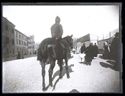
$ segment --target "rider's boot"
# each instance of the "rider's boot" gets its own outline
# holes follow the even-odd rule
[[[53,57],[56,58],[55,46],[52,47]]]
[[[48,45],[49,54],[53,57],[55,58],[56,57],[55,46],[51,44]]]

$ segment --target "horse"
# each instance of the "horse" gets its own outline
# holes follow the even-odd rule
[[[49,63],[46,62],[49,60],[50,67],[48,73],[49,71],[49,85],[52,87],[53,86],[52,81],[53,70],[55,66],[55,62],[57,59],[58,63],[58,64],[60,68],[60,72],[59,77],[61,80],[62,76],[63,60],[64,58],[66,66],[66,70],[67,78],[70,78],[68,70],[68,55],[70,52],[70,51],[73,47],[73,43],[72,34],[71,36],[67,36],[63,38],[62,39],[59,45],[55,44],[55,42],[53,38],[47,38],[43,40],[40,44],[38,49],[37,60],[41,61],[40,62],[40,64],[42,68],[42,88],[43,86],[42,90],[44,91],[46,90],[45,85],[45,65]],[[53,50],[49,50],[51,49],[48,47],[50,45],[54,45],[56,46],[53,46]],[[63,47],[60,45],[61,43],[64,47]],[[54,52],[55,50],[55,54]]]

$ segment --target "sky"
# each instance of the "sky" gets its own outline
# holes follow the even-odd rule
[[[40,43],[43,39],[50,37],[51,37],[51,29],[50,31],[51,26],[55,23],[55,17],[58,16],[60,17],[61,21],[62,22],[60,22],[63,28],[64,34],[63,32],[63,37],[67,36],[68,35],[73,35],[74,38],[79,38],[89,33],[95,37],[95,38],[102,39],[107,36],[108,36],[109,32],[111,32],[117,29],[118,31],[119,29],[119,6],[117,5],[97,5],[99,6],[93,5],[62,5],[64,6],[58,5],[54,6],[50,5],[3,5],[2,8],[2,13],[3,17],[5,17],[14,24],[16,29],[28,36],[33,35],[34,35],[34,39],[36,43]]]

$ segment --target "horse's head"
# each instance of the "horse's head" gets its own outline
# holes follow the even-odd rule
[[[68,44],[71,49],[73,48],[73,41],[72,37],[73,35],[69,36],[67,36],[64,38]]]

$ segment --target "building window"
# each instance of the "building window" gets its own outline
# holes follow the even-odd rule
[[[16,32],[16,37],[18,37],[18,34]]]
[[[9,37],[6,37],[6,44],[9,44]]]
[[[12,45],[14,45],[14,39],[12,39]]]
[[[6,31],[8,31],[8,28],[9,30],[7,23],[5,26]]]
[[[19,46],[21,44],[19,39]]]
[[[18,46],[18,39],[16,42]]]
[[[19,37],[20,39],[20,34]]]
[[[12,28],[11,32],[12,30],[12,34],[14,34],[14,29]]]
[[[13,55],[15,53],[13,48]]]

